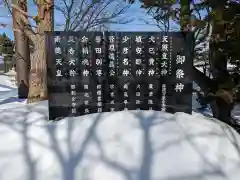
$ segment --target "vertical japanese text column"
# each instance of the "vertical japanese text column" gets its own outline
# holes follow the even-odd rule
[[[56,87],[58,87],[62,85],[62,82],[60,82],[64,79],[63,66],[62,50],[61,46],[62,38],[60,34],[58,33],[54,33],[54,53],[55,59],[54,57],[55,63],[55,69],[53,81],[52,87],[51,87],[47,90],[50,91],[49,94],[49,119],[51,120],[55,120],[58,116],[59,118],[59,114],[57,110],[58,110],[59,106],[58,102],[55,101],[56,98],[58,98],[59,92],[58,93],[59,88],[56,89]],[[69,112],[68,111],[66,115],[68,115]],[[64,109],[68,107],[63,107]],[[63,113],[63,109],[61,112]],[[53,70],[52,68],[51,71]],[[50,95],[51,92],[51,97]],[[63,104],[62,106],[64,106]]]
[[[67,41],[67,60],[66,58],[68,69],[68,74],[70,79],[71,85],[70,83],[71,103],[71,114],[72,116],[76,116],[77,112],[77,76],[78,76],[77,71],[77,55],[76,51],[78,48],[77,49],[76,37],[73,35],[69,35]]]
[[[174,96],[178,97],[177,100],[177,104],[176,111],[184,111],[184,105],[182,101],[183,98],[184,100],[184,94],[183,92],[185,88],[184,79],[185,78],[184,65],[186,58],[184,54],[179,53],[176,57],[176,74],[176,80],[175,89],[176,95]]]
[[[56,68],[56,77],[63,77],[62,70],[63,63],[62,60],[62,50],[60,44],[61,46],[61,41],[62,37],[59,35],[58,35],[54,37],[55,47],[55,52]]]
[[[169,34],[168,32],[168,43],[169,47],[168,60],[168,83],[166,87],[167,89],[167,95],[166,93],[167,99],[167,107],[166,111],[171,113],[175,112],[174,111],[176,100],[174,95],[175,95],[174,89],[175,81],[176,77],[175,79],[175,59],[173,57],[174,52],[177,50],[176,46],[174,50],[173,45],[173,41],[175,33],[174,32],[170,32]]]
[[[80,100],[81,102],[81,106],[80,111],[81,109],[81,114],[87,114],[91,113],[90,103],[91,97],[91,89],[90,85],[91,79],[91,66],[92,66],[90,58],[91,46],[87,32],[86,34],[82,34],[80,37],[81,55],[81,72],[80,70],[82,81],[81,86],[82,86],[84,93],[84,97]]]
[[[129,79],[131,76],[131,63],[129,57],[130,57],[130,53],[131,49],[130,50],[131,42],[131,38],[130,38],[128,33],[121,36],[120,54],[121,54],[119,61],[120,67],[119,73],[122,79],[123,83],[123,100],[124,110],[128,110],[129,108],[129,98],[130,83]]]
[[[94,40],[92,46],[92,68],[93,74],[92,76],[94,80],[96,83],[96,98],[97,102],[96,104],[96,108],[95,112],[101,113],[102,111],[103,113],[103,85],[104,87],[103,83],[102,83],[105,77],[104,66],[103,68],[104,60],[104,50],[102,46],[102,42],[103,38],[102,33],[98,32],[94,32]]]
[[[161,75],[163,78],[161,90],[162,97],[161,98],[161,111],[166,111],[166,107],[167,95],[166,97],[167,89],[167,81],[169,76],[168,75],[168,67],[169,55],[169,51],[168,36],[164,35],[163,37],[162,35],[161,55]]]
[[[192,42],[187,39],[185,33],[177,32],[172,32],[170,33],[169,42],[170,55],[172,67],[171,69],[172,71],[170,78],[170,81],[171,85],[168,90],[171,92],[169,100],[168,98],[168,103],[171,104],[171,111],[172,113],[179,112],[183,112],[187,113],[192,112],[192,83],[191,78],[192,64],[193,60],[191,56],[187,56],[193,53],[191,53],[192,46]]]
[[[135,91],[135,97],[136,109],[138,110],[142,110],[144,109],[143,105],[144,106],[145,99],[143,98],[146,98],[142,96],[143,94],[143,84],[139,82],[141,82],[142,78],[144,78],[144,71],[142,66],[144,59],[144,38],[142,34],[136,34],[134,37],[135,43],[134,41],[134,45],[132,45],[132,48],[134,47],[134,49],[132,49],[132,56],[133,57],[136,59],[135,62],[132,67],[133,71],[133,76],[135,76],[135,80],[137,84],[136,84],[134,88],[136,88]],[[133,59],[131,59],[133,61],[134,63]]]
[[[117,99],[116,93],[116,89],[117,81],[116,83],[117,69],[117,58],[118,60],[117,53],[117,46],[116,48],[117,42],[117,37],[113,34],[115,33],[110,33],[108,37],[108,46],[105,48],[109,48],[107,49],[109,62],[108,67],[109,68],[108,71],[108,87],[107,87],[109,91],[109,98],[110,98],[107,106],[108,108],[107,110],[112,112],[116,110],[115,108],[116,102],[116,97]]]
[[[54,91],[55,95],[54,96],[54,100],[55,106],[54,110],[49,110],[49,115],[51,112],[52,116],[50,117],[56,117],[54,118],[61,117],[65,117],[71,114],[69,107],[71,107],[71,98],[69,98],[69,92],[65,92],[66,87],[68,86],[67,81],[67,68],[65,64],[65,55],[64,48],[66,48],[65,39],[65,33],[55,32],[54,43],[55,41],[55,48],[54,50],[56,63],[55,65],[56,69],[55,80],[54,88],[51,88],[51,91]]]
[[[183,35],[185,36],[178,37],[178,39],[175,44],[175,41],[173,45],[174,46],[180,46],[182,47],[180,52],[176,54],[175,58],[176,70],[175,94],[177,102],[176,102],[178,106],[177,107],[176,111],[180,112],[191,113],[192,113],[192,84],[191,71],[193,59],[192,55],[193,49],[193,35],[194,34],[190,33],[188,34]]]
[[[147,63],[147,73],[148,91],[148,95],[147,102],[149,111],[150,110],[158,110],[157,106],[155,105],[159,103],[155,97],[154,99],[153,92],[155,87],[156,89],[157,84],[156,82],[158,73],[157,70],[157,63],[156,58],[157,52],[156,41],[156,37],[152,35],[150,37],[145,39],[145,48],[147,52],[144,53],[146,53]]]

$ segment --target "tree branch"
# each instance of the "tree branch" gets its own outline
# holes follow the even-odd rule
[[[28,19],[29,16],[28,15],[25,11],[22,10],[17,6],[13,4],[12,3],[11,7],[18,11],[20,16],[18,17],[14,17],[16,16],[12,15],[15,19],[20,28],[20,31],[23,31],[26,35],[31,41],[35,41],[36,40],[36,36],[34,35],[36,35],[32,28]],[[16,29],[15,30],[16,32]]]
[[[79,9],[79,13],[78,11],[76,18],[75,16],[75,19],[73,19],[71,26],[73,30],[76,30],[81,24],[83,25],[82,28],[85,26],[83,24],[85,23],[81,23],[85,17],[89,14],[91,9],[97,4],[95,3],[98,3],[102,0],[98,0],[100,1],[92,2],[92,4],[88,5],[86,2],[87,6],[87,7],[85,11],[82,15],[82,16],[78,21],[79,16],[80,18],[81,12],[82,9]],[[92,12],[94,12],[93,10]],[[84,0],[83,1],[84,3]]]
[[[28,13],[22,10],[17,6],[15,4],[11,4],[11,7],[15,9],[23,15],[29,18],[32,18],[33,20],[33,17],[28,15]]]
[[[77,1],[73,0],[68,1],[66,0],[59,0],[59,4],[57,6],[55,5],[56,9],[61,12],[64,16],[65,20],[65,31],[73,30],[87,30],[92,27],[102,25],[105,23],[119,23],[117,22],[123,23],[123,21],[117,20],[115,19],[124,13],[128,9],[129,5],[125,5],[121,6],[120,3],[119,4],[117,0],[94,0],[96,1],[81,0]]]

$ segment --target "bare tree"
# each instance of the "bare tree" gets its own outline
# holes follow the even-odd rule
[[[145,8],[146,10],[147,15],[151,16],[149,17],[151,18],[147,20],[145,19],[139,19],[145,22],[147,24],[155,25],[162,31],[167,32],[171,31],[175,31],[179,30],[179,26],[175,23],[176,17],[177,8],[173,6],[172,2],[164,1],[163,1],[159,7],[157,6],[149,6],[145,4],[142,4],[141,8]]]
[[[194,54],[195,60],[200,61],[205,61],[208,54],[208,49],[209,39],[211,35],[211,28],[209,20],[209,16],[205,14],[209,14],[210,10],[208,6],[200,4],[200,5],[195,3],[197,2],[192,1],[191,5],[189,21],[190,21],[188,26],[194,34]],[[162,31],[168,32],[169,31],[178,31],[180,30],[181,20],[180,22],[181,17],[180,4],[176,3],[172,1],[163,1],[160,5],[156,6],[154,6],[142,5],[143,8],[146,8],[147,14],[151,17],[150,20],[143,20],[147,24],[151,24],[151,26],[154,22],[156,26]]]
[[[86,30],[101,29],[106,29],[109,24],[125,24],[131,21],[133,19],[126,18],[125,14],[130,6],[126,4],[120,0],[77,0],[55,0],[55,8],[65,19],[64,23],[58,23],[57,26],[66,31]]]
[[[25,36],[29,39],[32,49],[30,61],[31,63],[29,77],[29,86],[28,101],[29,103],[47,99],[47,83],[46,62],[45,48],[44,31],[51,31],[53,28],[53,0],[35,0],[33,1],[37,7],[37,15],[33,16],[29,15],[26,8],[22,8],[18,5],[14,4],[7,0],[5,0],[8,8],[12,15],[13,21],[15,24],[16,29],[13,30],[16,32],[23,32]],[[17,2],[23,6],[27,7],[27,0],[18,0]],[[34,20],[35,24],[30,23],[30,19]],[[26,48],[29,50],[29,46]]]
[[[168,13],[165,11],[161,11],[157,13],[156,14],[156,9],[154,9],[152,8],[148,10],[147,13],[150,17],[153,17],[149,20],[143,19],[139,19],[143,21],[148,25],[153,25],[153,24],[157,26],[159,29],[160,30],[165,32],[174,31],[178,30],[178,27],[172,23],[171,24],[171,20]]]
[[[18,11],[14,9],[11,11],[10,7],[8,5],[9,1],[8,0],[4,0],[3,3],[5,4],[5,8],[7,7],[9,11],[12,15],[12,25],[10,24],[3,24],[2,23],[3,27],[12,26],[12,28],[14,33],[14,37],[15,51],[14,58],[16,63],[18,88],[18,97],[21,98],[27,98],[28,94],[28,88],[29,80],[28,82],[29,65],[30,61],[29,57],[28,44],[28,39],[25,35],[22,29],[19,28],[22,23],[19,18],[20,18],[20,16],[19,11]],[[27,11],[27,5],[26,1],[22,0],[23,1],[12,0],[12,3],[21,10],[26,11]],[[11,17],[11,16],[5,16],[5,18],[7,18]]]
[[[26,9],[20,7],[15,4],[11,4],[10,0],[5,0],[11,13],[13,12],[18,14],[17,17],[13,17],[17,25],[14,31],[19,32],[23,32],[25,36],[29,39],[29,44],[31,47],[31,54],[30,59],[31,63],[29,78],[29,85],[28,102],[30,103],[42,100],[46,100],[48,98],[47,91],[47,65],[45,51],[45,46],[44,31],[53,31],[53,0],[33,0],[33,1],[37,7],[37,15],[33,16],[28,13]],[[103,29],[104,26],[115,23],[126,23],[131,20],[122,16],[127,10],[129,6],[122,2],[117,0],[82,0],[78,1],[74,0],[57,0],[55,8],[65,17],[64,30],[91,30],[97,28],[97,27]],[[18,0],[18,2],[26,6],[28,2],[25,0]],[[35,23],[30,23],[30,19],[34,20]]]

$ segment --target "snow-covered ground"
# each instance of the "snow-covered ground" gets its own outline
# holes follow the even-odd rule
[[[48,122],[48,112],[47,101],[32,105],[26,105],[26,101],[20,102],[16,97],[17,90],[8,84],[6,77],[0,76],[0,97],[2,104],[0,108],[0,180],[122,180],[239,180],[240,174],[240,136],[228,126],[214,119],[207,117],[211,116],[210,111],[207,110],[201,113],[197,112],[197,105],[193,96],[194,109],[192,115],[188,115],[183,113],[169,114],[160,112],[148,111],[135,111],[95,114],[73,118],[66,118],[57,123]],[[238,112],[237,108],[234,113]]]

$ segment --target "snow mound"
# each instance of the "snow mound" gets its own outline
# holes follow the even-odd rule
[[[0,75],[0,105],[2,105],[4,106],[0,106],[0,109],[4,109],[11,108],[14,106],[19,105],[26,104],[26,100],[22,99],[18,99],[18,90],[16,86],[14,85],[13,85],[8,76],[2,75]]]
[[[10,89],[6,87],[1,87],[1,84],[0,86],[0,92],[10,91],[12,89]]]
[[[47,121],[47,101],[33,106],[27,105],[18,108],[5,110],[0,111],[1,115],[0,138],[1,145],[0,152],[0,179],[3,180],[201,180],[221,180],[225,179],[234,180],[239,180],[240,174],[240,158],[239,153],[240,137],[236,132],[226,125],[217,121],[206,119],[201,115],[197,114],[189,115],[183,113],[169,114],[160,112],[148,111],[135,111],[95,114],[74,118],[67,118],[57,123],[51,123]]]
[[[5,75],[0,75],[0,85],[3,86],[7,86],[11,88],[16,88],[16,85],[12,85],[14,84],[11,82],[9,77]]]

